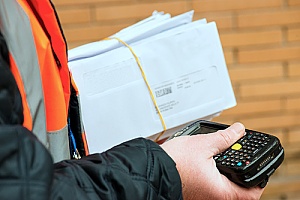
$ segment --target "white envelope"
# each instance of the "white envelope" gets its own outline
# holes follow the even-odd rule
[[[206,24],[194,22],[184,28],[180,28],[148,38],[130,45],[140,61],[168,129],[173,129],[195,120],[209,116],[236,105],[235,99],[227,69],[216,25],[214,22]],[[136,61],[127,47],[121,47],[102,54],[87,58],[68,62],[75,82],[79,90],[83,121],[87,137],[90,153],[102,151],[124,141],[138,137],[149,137],[164,130]]]
[[[135,42],[165,31],[188,23],[192,22],[193,15],[194,11],[190,11],[171,18],[170,14],[163,14],[160,12],[154,12],[152,16],[133,25],[124,29],[113,35],[110,37],[117,37],[121,39],[127,43]],[[68,58],[69,62],[101,54],[119,47],[122,46],[118,41],[114,40],[103,40],[99,41],[86,44],[81,46],[73,49],[68,52]]]

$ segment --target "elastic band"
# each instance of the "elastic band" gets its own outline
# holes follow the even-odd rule
[[[106,38],[103,40],[108,40],[115,39],[117,40],[129,49],[134,57],[139,67],[143,78],[146,84],[152,100],[155,107],[157,111],[161,122],[163,127],[163,131],[156,137],[155,142],[158,142],[161,136],[165,133],[166,129],[166,125],[159,108],[157,104],[156,100],[151,89],[148,81],[145,74],[140,62],[137,56],[133,50],[127,43],[116,37],[111,37],[113,38]]]

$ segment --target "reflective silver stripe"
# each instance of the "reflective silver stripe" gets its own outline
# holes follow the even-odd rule
[[[33,123],[33,132],[39,139],[44,145],[48,146],[46,127],[46,122],[44,102],[44,98],[43,94],[39,63],[32,31],[30,21],[27,15],[19,4],[16,0],[0,0],[0,27],[3,34],[8,44],[9,50],[13,57],[20,72],[24,87]]]
[[[61,130],[54,132],[48,132],[48,136],[49,144],[49,150],[52,155],[54,162],[57,162],[66,159],[70,159],[69,148],[68,130],[67,126]]]
[[[78,104],[79,106],[78,105],[79,114],[80,124],[81,132],[85,132],[84,127],[84,126],[82,118],[83,114],[82,116],[81,106],[79,105],[81,105],[80,98],[80,94],[77,95]]]
[[[281,157],[284,153],[284,151],[285,150],[281,149],[280,153],[268,164],[260,171],[252,177],[243,181],[248,182],[250,182],[257,178],[258,177],[273,166]]]

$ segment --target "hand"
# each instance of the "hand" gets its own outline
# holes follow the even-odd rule
[[[232,182],[219,172],[213,159],[213,156],[224,151],[228,148],[244,135],[245,131],[245,127],[240,123],[236,123],[224,130],[220,130],[214,133],[208,134],[202,134],[190,136],[184,136],[173,139],[162,144],[161,146],[175,162],[182,181],[183,197],[186,200],[199,200],[204,199],[208,200],[213,199],[220,199],[224,200],[231,199],[244,199],[242,200],[251,199],[259,199],[263,192],[263,189],[256,187],[248,189],[239,186]]]

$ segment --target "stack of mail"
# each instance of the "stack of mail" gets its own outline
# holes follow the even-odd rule
[[[130,46],[126,46],[116,39],[104,40],[84,45],[69,51],[69,67],[79,92],[83,123],[85,130],[90,153],[102,151],[124,141],[138,137],[150,137],[163,131],[164,129],[137,62],[132,52],[136,55],[142,67],[166,125],[169,134],[186,124],[199,119],[209,118],[225,109],[235,106],[236,103],[225,61],[216,25],[214,22],[207,23],[205,19],[193,21],[193,10],[175,17],[159,12],[154,12],[152,16],[117,33],[109,38],[118,38]]]

